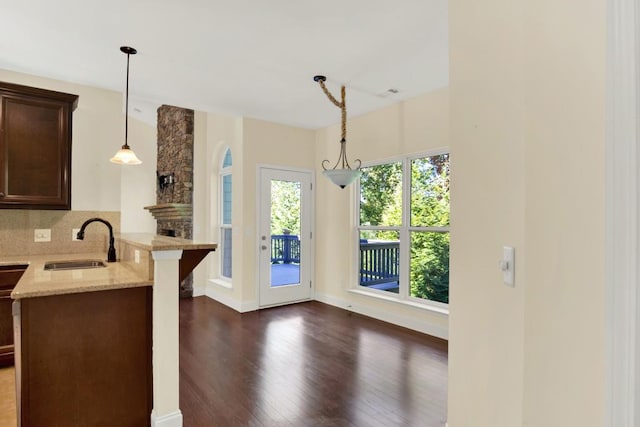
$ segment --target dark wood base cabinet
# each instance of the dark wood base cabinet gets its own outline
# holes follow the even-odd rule
[[[0,265],[0,367],[5,366],[10,366],[14,364],[14,344],[13,329],[12,306],[12,301],[10,294],[22,275],[28,265]]]
[[[36,426],[107,426],[149,426],[152,406],[152,299],[151,287],[133,288],[21,299],[15,302],[16,368],[18,395],[18,417],[21,427]]]

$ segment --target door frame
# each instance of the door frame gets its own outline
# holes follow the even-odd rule
[[[640,425],[640,367],[639,358],[640,333],[639,302],[640,294],[637,289],[640,274],[638,261],[640,240],[640,176],[638,172],[640,147],[638,140],[639,125],[640,53],[638,6],[635,0],[607,0],[607,76],[606,80],[607,104],[607,129],[605,149],[605,278],[606,354],[605,427],[633,427]]]
[[[309,227],[311,235],[309,247],[309,276],[311,283],[309,297],[308,301],[315,299],[315,190],[316,186],[315,181],[315,170],[281,165],[267,164],[257,164],[256,169],[256,221],[255,244],[257,271],[255,283],[257,305],[259,309],[266,308],[298,302],[294,301],[278,304],[274,304],[262,306],[260,302],[260,294],[261,290],[260,285],[261,276],[260,263],[261,242],[260,238],[262,206],[261,205],[262,196],[261,173],[261,169],[270,169],[288,172],[301,173],[306,173],[310,175],[311,193],[309,211]]]

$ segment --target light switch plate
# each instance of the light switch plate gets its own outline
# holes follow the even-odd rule
[[[34,242],[50,242],[51,240],[51,229],[35,229],[34,232]]]
[[[134,262],[137,264],[141,263],[140,262],[140,252],[139,250],[135,250],[134,253]]]
[[[503,256],[500,265],[503,272],[503,278],[504,284],[508,286],[515,287],[515,250],[513,247],[509,247],[505,246],[503,249]]]

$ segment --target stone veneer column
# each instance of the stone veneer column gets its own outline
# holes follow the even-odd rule
[[[194,111],[169,105],[163,105],[158,108],[157,133],[158,140],[157,147],[157,171],[159,175],[174,174],[175,183],[163,189],[157,188],[157,204],[177,203],[192,205],[193,175]],[[179,220],[157,220],[157,234],[164,234],[168,230],[176,231],[174,236],[192,240],[193,220],[192,215]],[[181,284],[180,297],[191,297],[193,293],[193,280],[191,274]]]

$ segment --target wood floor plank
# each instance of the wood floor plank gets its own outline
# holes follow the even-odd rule
[[[310,302],[241,314],[205,297],[180,300],[180,401],[185,427],[214,426],[296,427],[303,426],[323,427],[398,426],[443,427],[446,420],[447,404],[447,345],[444,341],[317,302]]]
[[[0,426],[5,427],[13,427],[17,426],[16,396],[15,393],[15,369],[12,365],[8,367],[0,367]]]

